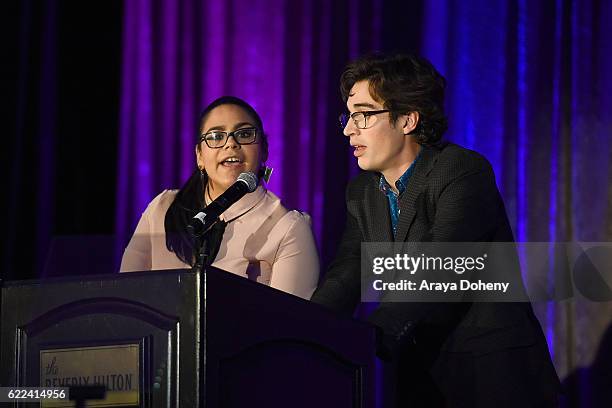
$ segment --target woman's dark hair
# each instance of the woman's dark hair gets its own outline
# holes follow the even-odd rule
[[[204,196],[204,189],[208,180],[208,176],[197,168],[179,191],[166,213],[164,223],[166,238],[166,245],[169,251],[174,252],[179,259],[187,264],[193,265],[194,261],[193,254],[194,243],[192,238],[187,231],[187,225],[194,216],[205,207]],[[235,105],[245,110],[254,121],[254,125],[258,128],[263,151],[267,153],[267,138],[264,132],[262,120],[254,108],[242,99],[231,96],[223,96],[210,103],[200,114],[198,125],[198,136],[196,145],[200,139],[203,125],[209,113],[218,106],[225,105]]]
[[[418,143],[432,145],[438,143],[447,128],[447,119],[443,111],[444,93],[446,82],[444,78],[427,59],[411,54],[400,54],[389,56],[378,54],[372,54],[358,59],[348,64],[341,77],[341,91],[343,99],[346,103],[350,91],[355,83],[364,80],[369,81],[369,92],[375,100],[383,104],[384,108],[390,110],[391,123],[395,123],[399,116],[411,112],[419,112],[419,121],[413,133]]]

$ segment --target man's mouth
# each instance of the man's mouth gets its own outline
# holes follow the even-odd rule
[[[354,149],[354,156],[357,157],[361,156],[365,151],[365,150],[367,147],[363,145],[353,145]]]

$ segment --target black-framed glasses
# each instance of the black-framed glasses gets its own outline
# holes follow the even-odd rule
[[[343,113],[339,116],[339,120],[341,128],[344,129],[348,123],[349,119],[352,119],[356,127],[360,129],[366,129],[368,126],[368,118],[371,116],[383,113],[390,112],[389,110],[376,110],[374,111],[358,111],[351,114],[347,112]]]
[[[232,132],[227,132],[215,130],[206,133],[200,136],[199,143],[203,140],[209,148],[221,148],[225,146],[230,137],[234,137],[236,143],[242,145],[253,144],[257,142],[258,129],[253,127],[251,128],[244,128],[238,129]]]

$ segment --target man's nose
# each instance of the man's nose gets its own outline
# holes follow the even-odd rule
[[[343,130],[343,134],[348,137],[352,136],[353,135],[358,131],[356,126],[355,126],[354,122],[350,117],[346,125]]]

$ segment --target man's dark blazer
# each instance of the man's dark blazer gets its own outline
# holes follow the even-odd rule
[[[560,385],[541,329],[529,303],[413,303],[382,302],[367,320],[379,327],[380,337],[379,356],[395,362],[398,366],[397,405],[409,407],[528,407],[552,406]],[[477,153],[450,143],[442,143],[434,147],[423,147],[406,190],[399,198],[400,212],[395,241],[429,242],[514,242],[513,236],[491,166],[486,159]],[[347,224],[337,255],[311,300],[343,313],[352,314],[360,300],[361,281],[360,268],[361,242],[393,242],[388,199],[379,187],[380,173],[363,172],[349,183],[346,194]]]

